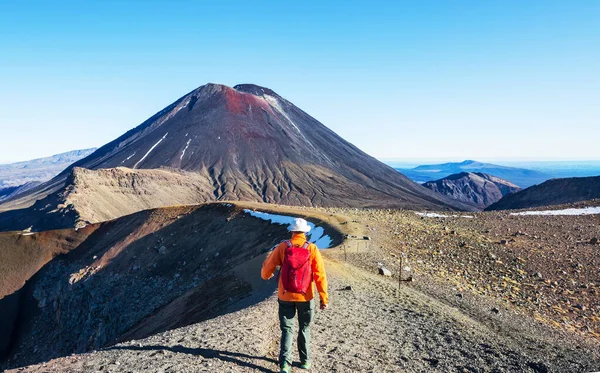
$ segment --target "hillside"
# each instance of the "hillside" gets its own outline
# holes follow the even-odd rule
[[[470,160],[464,161],[430,165],[423,165],[410,169],[397,169],[412,180],[421,183],[441,179],[453,174],[465,172],[489,174],[508,181],[521,187],[525,188],[535,184],[538,184],[551,178],[551,175],[538,171],[521,168],[504,166]]]
[[[44,182],[52,178],[57,175],[70,165],[94,152],[97,148],[76,150],[41,158],[9,164],[0,164],[0,189],[8,187],[16,187],[27,183],[36,182]]]
[[[471,207],[441,196],[415,183],[352,145],[285,99],[269,89],[247,84],[231,87],[215,84],[207,84],[187,94],[137,127],[74,164],[52,180],[35,188],[0,206],[0,211],[14,210],[0,215],[0,230],[43,229],[73,226],[78,219],[96,221],[93,216],[120,216],[131,212],[131,206],[138,206],[139,194],[138,181],[148,185],[156,181],[157,185],[144,191],[147,200],[161,201],[166,193],[160,186],[164,181],[164,171],[140,172],[136,170],[156,170],[162,168],[181,171],[176,179],[189,177],[190,181],[177,182],[178,194],[186,196],[177,201],[178,196],[167,197],[166,203],[183,203],[228,200],[257,201],[297,206],[384,207],[467,210]],[[111,199],[100,197],[94,204],[98,210],[90,212],[80,201],[69,203],[69,195],[82,195],[84,188],[90,192],[83,200],[93,201],[96,187],[91,179],[100,179],[97,183],[105,191],[111,188]],[[51,213],[52,219],[45,219],[41,211]],[[32,215],[44,223],[30,222]],[[94,170],[98,173],[85,173],[82,169]],[[159,207],[155,204],[143,207]]]
[[[424,183],[423,186],[443,195],[457,200],[461,202],[475,206],[482,209],[499,200],[505,195],[519,191],[521,188],[510,182],[491,175],[480,173],[464,173],[454,174],[441,179]]]
[[[597,293],[595,284],[585,290],[561,277],[561,270],[579,282],[594,271],[575,271],[564,254],[570,251],[595,265],[598,256],[582,255],[594,247],[580,246],[565,250],[563,234],[581,231],[577,227],[595,224],[592,216],[512,218],[506,213],[478,213],[473,217],[423,218],[413,212],[384,209],[335,209],[287,208],[254,204],[271,212],[307,216],[313,222],[323,222],[328,232],[361,237],[368,234],[371,241],[351,239],[337,241],[331,249],[322,250],[330,284],[330,307],[324,311],[317,310],[312,328],[313,371],[363,372],[484,371],[561,372],[596,371],[600,366],[599,341],[576,334],[572,328],[594,335]],[[211,245],[198,244],[198,240],[209,240],[227,248],[227,242],[240,242],[237,232],[242,223],[256,225],[243,232],[244,236],[261,229],[263,244],[287,236],[283,226],[271,226],[240,212],[243,207],[214,204],[206,211],[204,207],[163,209],[137,214],[99,225],[94,234],[98,247],[86,242],[56,263],[46,267],[31,282],[29,293],[34,289],[32,306],[39,307],[42,316],[34,316],[40,331],[33,339],[27,330],[18,344],[23,352],[10,361],[10,372],[83,372],[90,371],[135,372],[160,371],[275,372],[279,332],[273,283],[260,280],[258,270],[263,257],[252,258],[229,273],[234,264],[224,265],[228,251],[215,255]],[[119,323],[129,324],[150,301],[172,299],[119,339],[101,349],[72,355],[68,351],[84,351],[116,331]],[[413,267],[414,282],[397,283],[398,256],[403,253],[407,258],[403,265]],[[532,236],[542,237],[545,246],[559,239],[546,261],[539,260],[544,253],[522,248],[540,244]],[[512,237],[520,242],[506,245],[491,241],[499,237],[510,239],[507,228],[529,234]],[[210,221],[212,234],[179,234],[183,227],[199,229]],[[391,279],[376,275],[379,261],[394,273]],[[202,286],[205,276],[217,275],[219,286]],[[564,306],[573,290],[584,304]],[[77,317],[77,307],[91,310],[92,318]],[[142,224],[121,232],[116,227],[136,221]],[[254,255],[250,246],[240,249],[240,255]],[[230,291],[234,299],[224,301],[222,288]],[[148,287],[152,295],[137,291],[141,283]],[[99,249],[100,244],[110,239],[112,248]],[[205,256],[221,263],[203,265]],[[155,242],[163,238],[164,254]],[[101,299],[110,295],[115,307]],[[57,288],[69,289],[54,298]],[[398,235],[402,237],[404,247],[397,247]],[[538,280],[534,271],[542,271],[544,278]],[[98,271],[92,262],[107,265]],[[78,345],[64,344],[72,337]],[[56,343],[44,344],[49,335]],[[114,280],[126,285],[113,287]],[[76,326],[77,333],[64,325]]]
[[[246,297],[253,288],[245,279],[245,266],[251,266],[254,275],[263,255],[287,234],[286,227],[253,217],[241,208],[230,204],[211,204],[144,211],[115,220],[74,230],[50,231],[39,233],[0,233],[0,254],[4,260],[0,262],[1,286],[0,311],[4,316],[1,325],[0,354],[8,354],[21,363],[28,363],[102,347],[120,340],[136,339],[215,316],[239,299]],[[330,239],[339,240],[337,232],[325,224]],[[23,354],[35,350],[37,354]]]
[[[22,194],[36,187],[42,183],[41,181],[29,181],[24,184],[16,186],[0,188],[0,202],[14,198],[21,194]]]
[[[594,177],[551,179],[541,184],[523,190],[517,193],[506,196],[486,209],[490,210],[495,210],[518,209],[547,206],[565,204],[595,199],[600,197],[600,176]]]

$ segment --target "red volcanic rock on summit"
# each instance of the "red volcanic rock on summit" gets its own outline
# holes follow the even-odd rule
[[[47,208],[57,212],[52,206],[56,201],[78,211],[77,201],[86,200],[84,193],[97,185],[105,185],[103,203],[111,205],[110,193],[130,194],[139,200],[138,195],[145,194],[146,208],[163,206],[160,201],[152,200],[152,173],[134,171],[117,173],[130,176],[107,182],[98,179],[101,175],[93,175],[94,182],[83,179],[86,174],[81,172],[74,174],[74,167],[92,170],[121,167],[132,169],[177,169],[200,178],[195,187],[196,198],[187,197],[178,202],[170,198],[165,203],[188,203],[215,200],[238,200],[309,206],[386,207],[445,209],[470,209],[465,205],[439,195],[413,182],[393,169],[371,157],[271,90],[251,84],[244,84],[231,87],[215,84],[206,84],[185,95],[135,128],[76,163],[52,181],[38,188],[27,196],[13,202],[15,206],[24,207],[53,193],[63,196],[39,204],[37,212]],[[186,183],[181,173],[173,180],[180,186]],[[75,189],[79,197],[69,199],[67,195]],[[87,206],[100,204],[91,197]],[[165,177],[163,172],[160,177],[163,184]],[[126,206],[122,199],[118,204]]]

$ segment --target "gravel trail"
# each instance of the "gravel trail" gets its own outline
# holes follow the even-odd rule
[[[499,333],[452,307],[434,299],[408,286],[403,286],[398,290],[397,282],[330,259],[325,262],[330,283],[331,305],[325,312],[317,310],[312,330],[313,372],[554,372],[581,372],[597,370],[600,365],[600,359],[587,351],[573,352],[566,358],[561,349],[550,346],[544,351],[539,351],[534,343],[526,347],[527,342]],[[46,363],[8,371],[10,372],[276,372],[279,335],[276,294],[266,300],[235,312],[196,324],[155,335],[146,339],[124,343],[98,351],[56,359]],[[578,352],[581,356],[573,358]]]

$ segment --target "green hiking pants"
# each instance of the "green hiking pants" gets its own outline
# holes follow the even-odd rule
[[[314,300],[307,302],[291,302],[279,300],[279,315],[280,327],[282,332],[279,359],[280,365],[287,361],[291,366],[292,360],[292,348],[294,329],[296,310],[298,314],[299,330],[297,340],[300,359],[303,363],[310,361],[310,324],[312,320],[314,312]]]

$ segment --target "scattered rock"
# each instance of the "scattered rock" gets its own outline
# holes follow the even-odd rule
[[[392,272],[386,268],[384,267],[380,267],[379,270],[379,274],[383,276],[391,277],[392,276]]]
[[[166,254],[166,250],[167,250],[165,246],[163,245],[158,249],[158,253],[161,255],[165,255]]]

